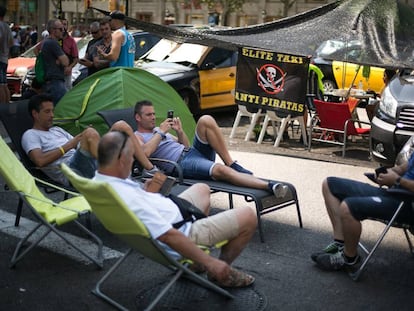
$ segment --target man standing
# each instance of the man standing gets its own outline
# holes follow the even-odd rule
[[[79,59],[78,54],[78,49],[75,41],[73,37],[69,34],[68,29],[68,19],[63,19],[61,20],[64,30],[62,41],[62,48],[64,52],[68,57],[70,63],[64,68],[65,84],[68,91],[72,88],[72,71],[73,67],[77,64]]]
[[[88,76],[92,75],[94,73],[99,70],[95,67],[93,60],[94,52],[96,49],[96,43],[100,41],[102,38],[102,34],[100,30],[100,26],[99,22],[95,21],[94,22],[90,24],[90,32],[92,35],[93,39],[89,41],[87,47],[86,52],[84,58],[79,59],[79,63],[87,67],[88,71]]]
[[[11,31],[9,25],[3,21],[5,15],[7,11],[4,6],[0,6],[0,103],[10,103],[10,92],[7,85],[7,75],[8,57],[10,48],[13,44],[13,39]]]
[[[100,22],[100,30],[102,35],[102,39],[96,43],[95,50],[94,48],[93,58],[94,66],[99,70],[110,67],[110,61],[108,60],[103,59],[102,55],[98,54],[97,49],[97,47],[100,47],[103,51],[104,53],[108,53],[111,51],[112,39],[112,35],[110,23],[111,19],[107,17],[104,17]]]
[[[114,11],[109,14],[111,21],[111,27],[114,31],[112,35],[112,44],[110,52],[106,53],[101,47],[97,47],[99,53],[105,60],[111,60],[110,67],[134,67],[135,47],[135,42],[132,35],[126,30],[125,25],[125,15],[119,11]]]
[[[62,23],[58,20],[53,19],[48,21],[47,25],[47,29],[49,36],[43,40],[43,43],[41,49],[45,65],[45,82],[43,87],[43,91],[51,95],[55,106],[67,91],[65,84],[65,69],[69,64],[69,60],[59,44],[58,40],[62,40],[64,29]]]

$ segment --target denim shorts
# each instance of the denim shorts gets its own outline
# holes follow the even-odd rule
[[[360,221],[366,219],[382,220],[389,221],[402,201],[406,197],[399,195],[387,193],[387,189],[365,183],[353,180],[335,177],[328,177],[327,181],[330,190],[333,195],[341,201],[345,202],[354,218]],[[404,205],[396,220],[397,223],[414,224],[414,213],[411,204],[411,200],[408,196],[408,203]]]
[[[7,70],[8,64],[6,63],[0,62],[0,85],[8,84],[7,83]]]
[[[212,169],[216,163],[215,164],[216,153],[209,144],[201,141],[196,134],[193,142],[193,146],[189,150],[184,152],[183,156],[179,162],[183,170],[183,174],[185,178],[202,179],[211,179],[211,175]]]
[[[79,149],[77,149],[75,153],[70,160],[69,167],[79,175],[88,178],[93,178],[95,174],[95,172],[97,168],[97,161],[91,156],[89,152]]]

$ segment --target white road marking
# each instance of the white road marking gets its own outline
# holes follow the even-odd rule
[[[55,233],[51,232],[37,245],[41,247],[70,258],[85,264],[91,264],[91,262],[76,250],[71,247],[57,235]],[[14,227],[15,218],[15,214],[10,213],[0,210],[0,232],[19,238],[19,239],[25,236],[35,227],[37,223],[26,218],[21,217],[19,227]],[[83,238],[64,232],[62,232],[66,238],[89,254],[93,256],[97,253],[97,246],[90,240]],[[120,258],[124,254],[113,249],[103,246],[103,255],[104,259]],[[32,236],[29,240],[29,242],[41,235],[45,228],[40,228]]]

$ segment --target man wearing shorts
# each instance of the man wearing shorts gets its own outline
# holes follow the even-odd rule
[[[36,166],[41,168],[50,178],[64,185],[69,185],[69,182],[59,168],[60,163],[65,163],[80,175],[85,177],[92,178],[97,167],[96,161],[97,155],[97,148],[100,137],[99,133],[94,129],[90,127],[74,137],[69,133],[63,129],[57,126],[53,126],[54,107],[52,97],[47,94],[42,94],[31,97],[28,106],[29,113],[33,119],[33,128],[26,131],[22,137],[22,147]],[[146,169],[151,170],[153,167],[152,163],[147,159],[138,143],[135,144],[135,157]],[[123,121],[115,123],[110,130],[117,130],[121,129],[134,137],[133,130]]]
[[[7,11],[4,6],[0,6],[0,66],[0,104],[5,103],[10,103],[10,92],[7,85],[7,71],[9,51],[11,46],[13,45],[13,39],[11,31],[9,25],[3,21],[5,15]]]
[[[133,159],[133,139],[121,132],[114,131],[106,134],[101,138],[98,148],[98,170],[95,176],[95,180],[104,181],[109,183],[137,217],[144,223],[152,237],[160,242],[171,255],[178,259],[182,257],[190,259],[197,264],[198,268],[207,271],[208,278],[220,286],[231,287],[242,287],[251,285],[254,281],[253,277],[243,272],[230,267],[231,263],[235,260],[250,240],[256,228],[257,220],[254,210],[249,207],[241,207],[219,213],[215,215],[197,220],[190,220],[183,223],[184,219],[178,207],[171,199],[160,194],[145,191],[145,186],[128,179]],[[180,198],[185,200],[197,207],[208,216],[210,205],[210,188],[204,184],[195,184],[179,195]],[[227,244],[222,247],[220,255],[218,259],[207,254],[198,248],[196,244],[210,246],[227,239]],[[180,224],[178,227],[173,224]]]
[[[345,269],[351,272],[355,271],[361,259],[357,251],[362,229],[361,220],[370,219],[382,221],[389,221],[392,217],[398,207],[404,196],[390,193],[384,188],[352,180],[334,177],[329,177],[322,183],[322,191],[329,218],[332,224],[333,230],[333,241],[322,250],[311,255],[312,260],[321,268],[325,270],[340,270]],[[376,179],[378,185],[406,189],[404,190],[414,191],[414,152],[407,163],[387,169],[385,173],[379,173]],[[414,225],[414,212],[410,203],[404,205],[396,219],[397,223],[411,224]]]
[[[157,127],[155,124],[155,111],[151,102],[145,100],[136,103],[135,108],[135,118],[137,122],[137,127],[136,136],[141,144],[147,157],[151,157],[164,159],[179,163],[183,170],[183,175],[187,178],[202,179],[206,180],[211,179],[225,181],[235,185],[266,190],[278,197],[284,197],[288,190],[288,186],[274,181],[269,182],[252,176],[252,172],[244,168],[233,160],[226,146],[223,135],[215,120],[210,115],[204,115],[197,121],[196,134],[191,148],[189,140],[182,128],[181,122],[178,116],[174,118],[168,118]],[[160,163],[157,165],[168,174],[174,174],[173,170],[174,166],[170,164]],[[225,164],[215,162],[216,152]],[[169,134],[169,130],[175,130],[176,136]]]

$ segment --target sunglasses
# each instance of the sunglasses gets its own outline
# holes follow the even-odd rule
[[[91,31],[91,34],[96,34],[100,31],[99,30],[97,31]]]
[[[120,150],[119,149],[118,159],[120,159],[122,153],[126,145],[126,141],[127,142],[129,137],[125,132],[119,131],[122,135],[123,136],[123,140]]]
[[[62,28],[53,27],[55,28],[53,29],[59,30],[63,32],[64,30],[63,26]]]

